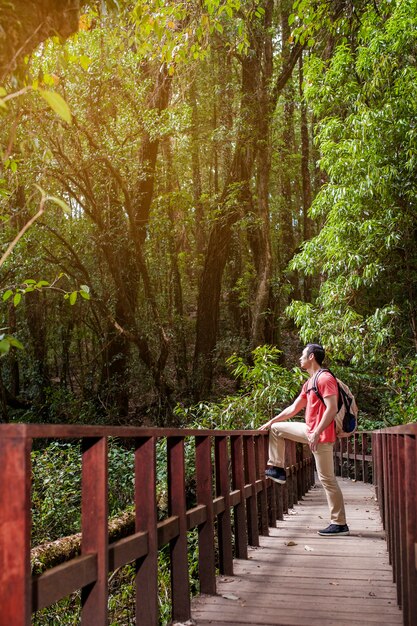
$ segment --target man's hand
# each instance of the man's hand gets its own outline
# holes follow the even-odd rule
[[[271,422],[270,421],[266,423],[259,427],[258,430],[269,430],[270,426],[271,426]]]
[[[314,432],[308,433],[308,439],[310,448],[312,452],[316,452],[319,440],[319,433],[316,431],[312,431]]]

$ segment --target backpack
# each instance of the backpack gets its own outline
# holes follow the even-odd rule
[[[336,434],[339,438],[351,436],[356,430],[358,425],[358,409],[355,398],[348,386],[339,379],[328,369],[322,368],[316,374],[313,379],[313,383],[311,389],[323,404],[325,404],[322,396],[318,389],[318,379],[321,373],[325,371],[329,372],[336,379],[338,390],[338,411],[335,417]]]

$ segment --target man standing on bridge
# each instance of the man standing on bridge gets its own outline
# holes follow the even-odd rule
[[[300,367],[307,371],[310,377],[303,386],[300,394],[292,404],[262,426],[259,430],[269,430],[269,467],[264,474],[279,484],[286,483],[285,458],[285,439],[308,444],[314,456],[319,479],[325,491],[330,511],[331,524],[326,528],[317,532],[325,537],[336,537],[350,534],[346,521],[343,495],[334,473],[333,447],[336,439],[335,418],[338,408],[338,390],[335,378],[328,371],[323,371],[317,379],[317,388],[325,402],[323,403],[312,389],[314,375],[321,370],[325,354],[324,348],[318,344],[307,344],[300,358]],[[305,407],[305,423],[285,421],[299,413]]]

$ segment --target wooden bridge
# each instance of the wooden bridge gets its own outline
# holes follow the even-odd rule
[[[136,566],[136,625],[154,626],[158,625],[158,548],[170,545],[172,622],[206,625],[235,624],[346,626],[364,624],[417,625],[417,424],[356,435],[349,440],[341,441],[335,452],[336,467],[346,499],[350,536],[329,539],[318,537],[315,530],[328,524],[328,511],[320,485],[315,485],[313,461],[308,449],[292,442],[287,447],[287,484],[281,487],[264,478],[267,438],[266,431],[221,431],[1,424],[0,428],[0,626],[29,626],[33,613],[81,589],[81,625],[102,626],[108,623],[108,573],[132,561]],[[82,440],[82,532],[81,555],[32,578],[30,565],[31,449],[34,439]],[[135,458],[135,533],[109,544],[107,511],[108,471],[107,445],[109,437],[130,440]],[[166,438],[169,518],[158,522],[156,499],[156,441]],[[188,566],[187,533],[198,528],[200,596],[191,601]],[[197,489],[195,506],[186,509],[184,442],[193,446]]]

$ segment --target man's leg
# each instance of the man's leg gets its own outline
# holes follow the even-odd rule
[[[317,450],[314,454],[318,476],[320,481],[324,487],[330,511],[331,523],[341,526],[346,526],[346,519],[343,495],[334,472],[333,444],[329,443],[318,444]]]
[[[272,424],[269,433],[269,457],[268,464],[280,468],[285,468],[285,439],[288,439],[305,444],[308,443],[306,423],[298,422],[277,422]]]

